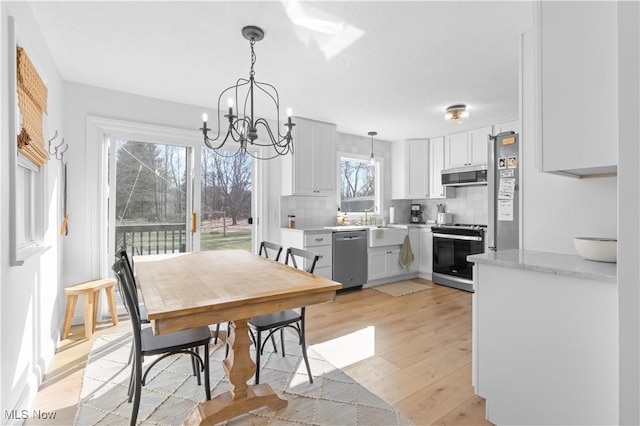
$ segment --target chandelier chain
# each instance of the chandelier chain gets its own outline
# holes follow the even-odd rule
[[[256,61],[256,56],[254,51],[255,39],[256,38],[251,38],[250,42],[251,50],[251,62],[250,77],[254,77],[255,73],[254,69],[254,65]]]

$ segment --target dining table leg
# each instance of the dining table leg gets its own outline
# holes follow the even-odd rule
[[[229,379],[230,385],[230,390],[219,395],[208,401],[204,401],[194,408],[188,418],[184,421],[183,425],[212,425],[248,412],[255,409],[266,406],[274,410],[286,407],[288,402],[285,398],[273,390],[269,384],[265,383],[254,385],[248,385],[247,381],[254,375],[256,365],[250,355],[251,339],[249,335],[248,319],[240,319],[231,322],[232,333],[228,336],[229,352],[222,365]]]

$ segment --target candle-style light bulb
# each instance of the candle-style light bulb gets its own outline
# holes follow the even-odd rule
[[[291,108],[287,108],[287,111],[286,111],[288,119],[288,123],[291,123],[292,117],[292,110]]]
[[[202,119],[204,124],[205,124],[205,128],[206,127],[206,123],[208,120],[208,116],[206,112],[205,111],[202,115]]]
[[[231,98],[228,98],[228,111],[230,116],[233,115],[233,107],[234,101],[233,103],[233,98],[229,97]]]

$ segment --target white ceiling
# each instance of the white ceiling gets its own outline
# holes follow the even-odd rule
[[[518,65],[520,32],[532,26],[532,3],[527,1],[506,2],[464,1],[339,1],[318,2],[282,1],[200,1],[31,2],[31,7],[62,75],[65,80],[199,106],[213,112],[220,92],[240,78],[248,78],[250,62],[249,43],[241,35],[242,26],[258,25],[266,32],[265,39],[256,44],[256,80],[273,84],[279,91],[283,118],[287,107],[291,107],[295,115],[336,123],[340,131],[366,136],[368,131],[378,131],[378,139],[389,140],[435,136],[508,120],[518,116]],[[470,116],[462,125],[443,121],[443,108],[454,103],[469,104]],[[261,108],[258,113],[272,119],[276,114]],[[194,117],[194,129],[201,125],[199,117]]]

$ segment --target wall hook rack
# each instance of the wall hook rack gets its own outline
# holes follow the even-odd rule
[[[53,137],[49,140],[48,147],[49,154],[53,156],[64,164],[67,164],[64,160],[64,154],[68,149],[69,146],[65,142],[63,137],[59,144],[52,146],[53,142],[58,136],[58,131],[56,130]]]

